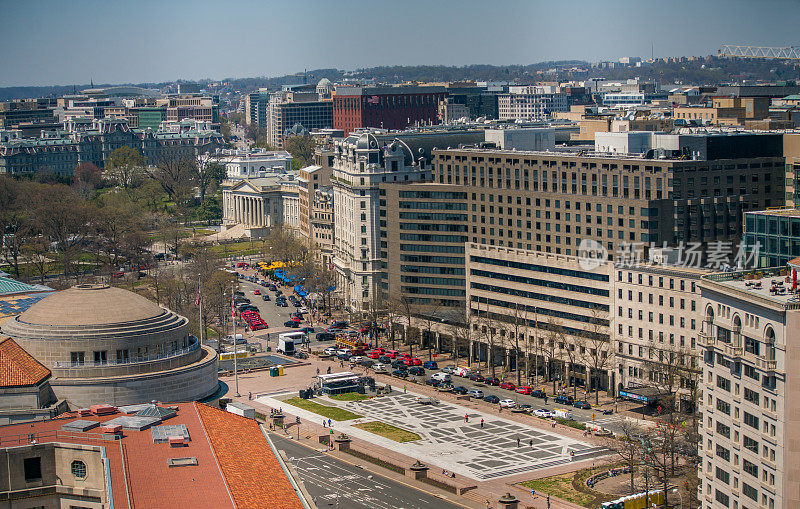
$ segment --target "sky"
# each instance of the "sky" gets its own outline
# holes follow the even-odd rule
[[[408,65],[529,64],[550,60],[615,60],[622,56],[658,56],[714,55],[722,44],[785,46],[800,44],[797,27],[800,16],[800,0],[448,0],[274,0],[251,1],[229,0],[102,0],[0,0],[0,86],[106,83],[133,83],[284,75],[308,69],[331,68],[350,70],[381,65]]]

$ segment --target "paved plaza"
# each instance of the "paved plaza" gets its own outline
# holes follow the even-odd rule
[[[318,402],[342,407],[364,416],[362,419],[334,423],[334,429],[408,456],[417,458],[434,466],[474,479],[485,480],[518,474],[528,471],[608,454],[603,448],[502,418],[500,415],[480,413],[462,406],[442,401],[437,405],[421,405],[416,400],[418,395],[411,393],[395,393],[388,396],[357,402],[339,402],[319,397]],[[375,420],[384,422],[418,434],[421,440],[401,444],[356,428],[351,425]],[[270,397],[262,397],[257,400],[269,406],[281,406],[290,413],[307,419],[322,420],[318,415],[287,405]],[[469,422],[465,421],[465,414],[469,414]],[[481,417],[485,423],[481,429]]]

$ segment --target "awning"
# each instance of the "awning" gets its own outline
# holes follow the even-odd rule
[[[619,392],[619,397],[648,404],[657,402],[664,392],[659,389],[654,387],[630,387],[625,389],[621,389]]]

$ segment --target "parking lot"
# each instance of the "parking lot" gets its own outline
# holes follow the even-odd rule
[[[335,423],[334,429],[371,442],[386,448],[421,460],[454,473],[475,479],[489,479],[509,476],[523,472],[604,455],[608,452],[593,445],[506,419],[495,413],[483,413],[452,403],[441,401],[436,405],[422,405],[416,401],[419,395],[395,390],[391,395],[358,402],[341,402],[319,398],[326,404],[339,406],[366,417],[360,419]],[[369,421],[381,421],[418,434],[422,439],[410,442],[400,443],[367,432],[351,425]],[[305,419],[320,419],[317,415],[285,404],[270,397],[258,398],[262,403],[272,406],[283,406],[289,412]]]

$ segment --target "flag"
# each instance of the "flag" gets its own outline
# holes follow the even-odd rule
[[[797,270],[793,268],[792,270],[793,276],[792,283],[792,287],[793,291],[796,291],[797,289]]]
[[[380,102],[380,98],[376,95],[373,95],[367,99],[367,103],[373,104],[377,104]]]
[[[232,295],[231,304],[231,310],[232,308],[231,314],[232,318],[234,318],[236,317],[235,308],[234,295]]]
[[[200,287],[198,284],[198,288],[195,301],[195,306],[199,306],[201,301],[201,292]]]

